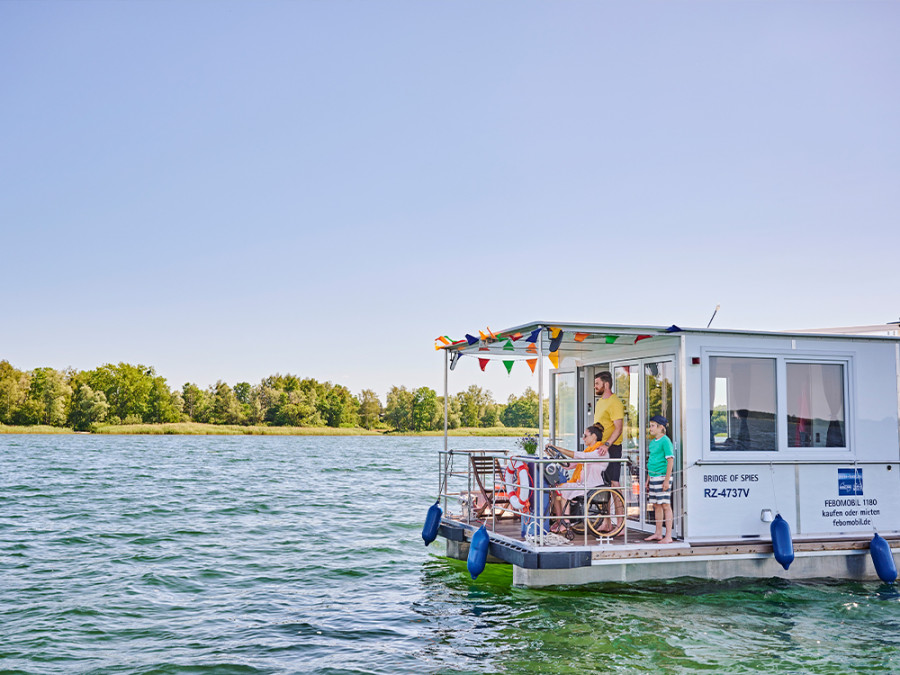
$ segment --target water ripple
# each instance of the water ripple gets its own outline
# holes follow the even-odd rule
[[[790,583],[778,580],[689,581],[534,590],[511,588],[511,568],[491,565],[475,584],[461,562],[438,557],[419,537],[422,519],[433,498],[435,454],[443,439],[419,438],[4,436],[0,446],[0,672],[127,674],[202,673],[328,673],[819,672],[823,673],[900,672],[900,595],[894,586],[866,583]],[[506,439],[475,439],[464,446],[507,447]]]

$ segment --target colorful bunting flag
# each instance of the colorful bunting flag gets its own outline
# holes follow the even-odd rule
[[[589,333],[580,332],[576,332],[574,338],[575,342],[583,342],[589,335]]]
[[[510,374],[514,363],[514,361],[510,360],[504,360],[503,363],[507,370],[508,374]]]
[[[552,337],[550,344],[549,350],[552,354],[552,352],[557,352],[561,345],[563,338],[564,334],[562,330],[557,329],[557,333],[555,337]]]
[[[511,336],[510,336],[513,341],[517,341],[523,337],[522,333],[517,332],[516,333]]]
[[[645,335],[640,335],[636,336],[634,343],[635,344],[640,341],[646,339],[648,339],[652,337],[652,335],[648,335],[644,334]]]
[[[527,359],[526,362],[529,366],[531,370],[532,374],[534,373],[536,364],[537,364],[537,359]]]
[[[469,346],[473,345],[479,342],[479,339],[469,334],[465,334],[465,338]]]
[[[515,351],[515,348],[513,344],[511,339],[507,339],[507,340],[503,348],[503,350],[508,351]]]
[[[605,344],[610,344],[615,343],[618,338],[618,336],[614,335],[607,335],[605,339]]]
[[[667,327],[666,332],[670,333],[677,332],[682,332],[681,328],[674,324],[668,328]]]
[[[488,334],[491,340],[496,340],[498,339],[496,335],[492,332],[489,326],[488,325],[487,330]]]
[[[479,330],[480,339],[483,341],[487,341],[488,339],[488,337],[483,331]]]
[[[481,370],[484,372],[486,367],[489,362],[489,359],[481,358],[478,359]]]
[[[540,334],[541,330],[540,328],[533,330],[532,332],[526,341],[531,343],[535,343],[538,338]]]
[[[557,327],[550,327],[550,329],[551,339],[555,339],[561,333],[561,329]]]
[[[531,343],[533,344],[528,344],[530,345],[526,348],[526,352],[536,354],[537,352],[537,347],[535,343]]]
[[[559,367],[559,355],[557,351],[549,352],[548,356],[555,369]]]

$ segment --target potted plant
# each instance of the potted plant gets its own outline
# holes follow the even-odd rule
[[[538,435],[526,435],[517,441],[517,445],[528,455],[535,455],[537,450],[538,440]]]

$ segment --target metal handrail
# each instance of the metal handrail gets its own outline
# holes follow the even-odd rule
[[[467,459],[470,454],[492,455],[510,461],[521,461],[540,466],[553,463],[607,463],[614,462],[632,464],[628,458],[568,458],[564,459],[512,454],[512,450],[496,449],[439,450],[444,459],[440,463],[440,484],[442,488],[439,498],[444,500],[444,514],[449,513],[449,500],[456,497],[463,508],[464,523],[471,524],[475,519],[473,515],[475,509],[474,500],[476,495],[473,482],[471,466]],[[609,485],[593,486],[583,486],[583,497],[586,504],[589,494],[597,490],[607,490],[617,492],[623,497],[624,513],[615,515],[625,519],[623,530],[624,543],[628,543],[629,536],[628,495],[632,493],[633,482],[629,471],[623,471],[623,483],[618,488]],[[541,513],[542,508],[538,508],[535,513],[522,512],[510,505],[495,508],[492,504],[490,521],[492,530],[496,531],[497,510],[514,513],[538,523],[538,536],[534,542],[539,546],[547,545],[544,535],[549,521],[558,517],[548,513]],[[589,545],[588,538],[593,535],[588,524],[589,514],[586,507],[581,516],[565,516],[570,521],[577,519],[582,520],[584,545]],[[535,481],[540,484],[531,486],[537,496],[539,506],[543,506],[543,495],[555,491],[556,487],[541,485],[542,481]],[[684,491],[683,482],[679,478],[685,473],[680,470],[673,472],[671,489],[673,496]],[[466,479],[465,490],[451,490],[450,478],[458,478],[457,487],[462,478]],[[454,468],[452,461],[454,454],[466,457],[465,468]],[[683,512],[675,513],[673,508],[673,524],[681,524],[685,516]],[[492,475],[493,485],[507,485],[502,477],[496,475],[496,469]],[[602,518],[611,518],[612,514],[605,514]],[[598,541],[603,542],[604,537],[597,537]]]

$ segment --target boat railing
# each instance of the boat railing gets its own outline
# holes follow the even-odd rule
[[[562,463],[559,459],[516,454],[509,449],[452,449],[439,451],[439,469],[440,499],[445,516],[472,526],[484,524],[493,532],[498,533],[498,520],[521,522],[520,538],[537,546],[554,546],[569,542],[591,546],[612,544],[613,536],[621,535],[621,543],[634,543],[636,535],[641,540],[646,533],[646,524],[653,524],[647,516],[644,528],[636,528],[642,502],[640,495],[645,487],[631,475],[628,458],[581,458],[565,461],[570,464],[605,463],[618,462],[622,464],[620,486],[582,486],[582,504],[588,504],[589,496],[599,489],[607,493],[603,496],[618,506],[603,513],[591,513],[588,508],[582,508],[582,514],[562,516],[570,528],[562,527],[562,535],[551,530],[561,529],[553,524],[561,518],[552,514],[552,495],[559,488],[542,481],[537,467]],[[521,486],[504,474],[508,462],[523,462],[530,465],[530,476],[539,477],[530,484],[529,506],[521,510],[509,502],[509,495]],[[479,487],[473,469],[472,456],[494,457],[485,488],[492,498],[489,503]],[[678,495],[684,488],[679,472],[674,473],[671,484],[674,531],[681,531],[682,514],[673,507],[684,502]],[[598,519],[613,528],[613,535],[598,534],[590,525],[589,520],[596,525]],[[652,505],[644,504],[648,514],[654,513]],[[513,528],[507,527],[502,531],[513,534]]]

